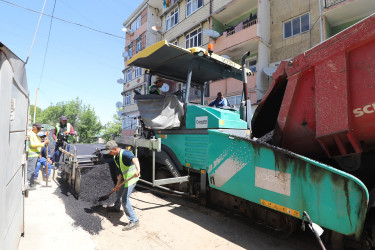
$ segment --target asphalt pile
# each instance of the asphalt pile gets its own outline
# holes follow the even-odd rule
[[[108,164],[101,165],[97,165],[93,168],[89,168],[81,172],[81,183],[79,199],[80,200],[88,202],[97,203],[99,197],[106,195],[111,192],[114,187],[114,184],[111,178],[110,172]],[[101,204],[110,204],[115,202],[116,198],[116,193],[113,193],[108,200],[102,201]]]
[[[56,189],[55,194],[62,199],[65,205],[66,212],[74,221],[74,226],[80,227],[91,234],[98,234],[103,228],[101,224],[102,218],[98,216],[98,214],[109,217],[105,208],[115,202],[116,198],[116,192],[109,199],[99,203],[98,198],[109,193],[113,189],[114,184],[111,178],[108,164],[104,164],[94,166],[96,167],[83,169],[81,173],[81,190],[79,198],[77,200],[71,191],[71,189],[62,179],[58,179],[60,184],[58,189]]]

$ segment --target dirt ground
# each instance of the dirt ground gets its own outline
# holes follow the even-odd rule
[[[25,236],[20,239],[19,250],[40,249],[102,249],[106,250],[129,249],[306,249],[318,249],[318,245],[311,233],[298,231],[287,239],[283,239],[275,232],[250,222],[243,218],[232,214],[203,207],[196,202],[179,197],[158,194],[144,189],[136,189],[131,196],[131,202],[140,222],[140,227],[130,231],[122,231],[123,226],[128,222],[125,213],[109,213],[105,207],[107,205],[83,203],[75,199],[57,179],[51,182],[49,187],[45,187],[45,181],[38,185],[36,190],[30,191],[29,196],[25,201]],[[108,187],[109,192],[112,187]]]

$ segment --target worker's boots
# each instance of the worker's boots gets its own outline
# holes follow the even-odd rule
[[[131,221],[122,229],[122,231],[126,231],[139,227],[139,220],[135,222]]]

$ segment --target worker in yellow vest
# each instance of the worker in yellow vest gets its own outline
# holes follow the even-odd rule
[[[56,143],[55,148],[54,154],[54,158],[55,166],[59,167],[59,163],[61,155],[61,151],[59,151],[59,147],[63,147],[65,141],[67,145],[65,150],[69,152],[70,150],[70,145],[73,141],[73,137],[75,133],[73,126],[69,123],[68,124],[66,116],[61,116],[60,118],[60,122],[56,124],[52,136]]]
[[[40,123],[34,123],[30,132],[29,137],[30,143],[28,151],[27,175],[27,179],[29,187],[29,189],[33,189],[35,188],[34,177],[35,168],[37,163],[38,158],[40,157],[41,147],[43,147],[49,143],[48,137],[44,142],[42,142],[37,134],[40,132],[41,128],[42,127]]]
[[[163,82],[162,78],[159,77],[158,76],[154,82],[154,85],[150,86],[149,87],[149,94],[152,94],[161,95],[161,90],[159,89],[163,86]]]
[[[106,151],[103,153],[113,155],[113,159],[118,169],[118,178],[117,183],[114,189],[117,193],[117,199],[113,207],[109,207],[108,210],[114,212],[120,212],[120,207],[122,202],[124,211],[126,215],[130,222],[121,230],[125,231],[130,230],[139,226],[139,221],[134,211],[130,202],[129,198],[140,176],[140,164],[138,159],[130,151],[119,148],[115,141],[112,140],[107,142],[106,147]],[[127,179],[131,179],[129,181],[121,185],[122,181]]]

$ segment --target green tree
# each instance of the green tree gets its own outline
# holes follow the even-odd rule
[[[82,101],[77,97],[76,99],[66,102],[59,102],[54,105],[52,105],[43,110],[37,108],[37,121],[41,123],[48,124],[54,126],[59,122],[61,116],[63,115],[67,117],[68,121],[74,128],[77,131],[80,138],[80,142],[87,143],[92,143],[95,139],[95,135],[103,128],[98,118],[95,113],[94,109],[89,106],[83,105]],[[32,104],[30,108],[34,108]]]
[[[94,109],[90,107],[90,105],[86,106],[85,104],[82,109],[79,117],[78,124],[76,127],[79,133],[79,136],[80,142],[89,143],[91,143],[95,141],[95,135],[99,133],[102,128],[102,126],[98,118],[95,113]]]
[[[74,100],[73,100],[66,102],[59,102],[54,105],[50,106],[43,111],[43,117],[42,119],[43,123],[49,124],[54,126],[55,125],[59,122],[60,117],[63,115],[67,117],[69,123],[71,123],[74,127],[78,125],[78,121],[80,113],[82,109],[82,102],[78,97]]]
[[[114,139],[116,137],[122,136],[121,135],[122,127],[122,123],[120,118],[118,115],[114,115],[113,117],[113,121],[109,122],[104,126],[103,135],[103,139],[105,139],[107,141]]]
[[[43,112],[42,114],[43,110],[39,107],[36,107],[36,117],[35,122],[43,123]],[[35,105],[30,105],[30,109],[31,123],[33,123],[34,119],[34,113]]]

